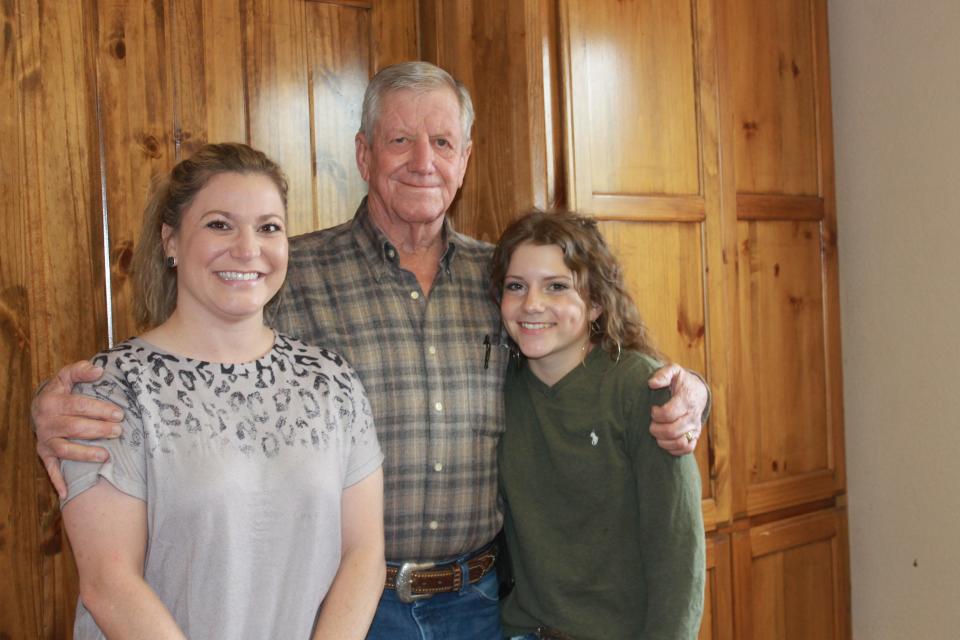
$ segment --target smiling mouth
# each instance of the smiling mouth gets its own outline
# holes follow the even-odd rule
[[[533,322],[520,322],[519,324],[521,328],[529,330],[534,330],[545,329],[553,326],[553,323]]]
[[[248,272],[226,271],[215,272],[221,279],[229,281],[256,281],[264,275],[259,272]]]

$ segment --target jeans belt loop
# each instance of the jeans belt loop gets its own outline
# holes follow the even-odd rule
[[[398,569],[395,580],[395,589],[398,599],[404,603],[411,603],[418,600],[429,598],[432,594],[428,593],[422,594],[412,594],[412,584],[413,572],[433,568],[437,564],[430,562],[421,563],[405,562]]]

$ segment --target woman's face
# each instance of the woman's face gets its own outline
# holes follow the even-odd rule
[[[178,230],[163,226],[166,254],[177,258],[177,315],[207,322],[213,326],[262,316],[263,308],[282,286],[286,273],[288,257],[288,244],[285,227],[285,211],[278,189],[269,177],[259,174],[230,173],[217,174],[200,190],[184,213]]]
[[[574,273],[566,266],[560,246],[522,243],[513,252],[505,275],[501,301],[501,314],[503,323],[508,333],[526,357],[531,370],[542,380],[550,384],[560,379],[581,362],[589,348],[589,323],[599,316],[600,308],[585,301],[577,290]]]

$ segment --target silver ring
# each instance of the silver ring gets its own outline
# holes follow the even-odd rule
[[[684,437],[685,437],[688,443],[693,443],[696,439],[697,437],[692,430],[684,433]]]

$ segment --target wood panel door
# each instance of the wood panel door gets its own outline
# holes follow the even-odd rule
[[[841,508],[820,511],[756,526],[733,534],[735,622],[738,638],[742,640],[842,640],[850,637],[849,595],[846,510]]]
[[[839,337],[839,313],[826,12],[824,0],[722,0],[719,4],[723,58],[724,120],[731,133],[736,196],[738,278],[737,283],[737,383],[731,390],[737,450],[734,510],[738,513],[754,514],[837,495],[845,489]]]
[[[631,291],[661,351],[684,366],[704,373],[713,390],[713,411],[697,453],[703,481],[703,507],[707,530],[730,517],[726,387],[729,370],[730,301],[725,287],[734,279],[735,228],[726,218],[733,201],[725,202],[719,150],[716,38],[712,3],[707,0],[674,0],[658,2],[605,0],[587,3],[564,0],[560,2],[561,50],[563,54],[567,141],[567,181],[569,206],[602,220],[602,230],[624,266]]]
[[[698,640],[734,640],[732,564],[732,554],[729,536],[725,534],[716,534],[706,537],[706,580],[703,613]]]

